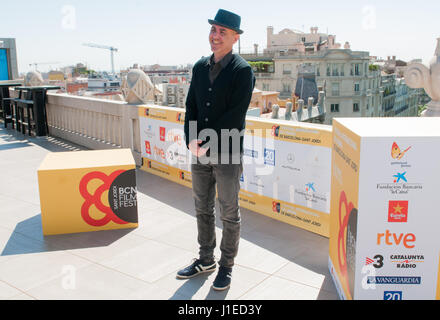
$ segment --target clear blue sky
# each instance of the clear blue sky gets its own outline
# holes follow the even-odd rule
[[[238,13],[242,18],[242,28],[245,32],[241,39],[241,50],[252,50],[254,42],[262,48],[266,46],[266,27],[272,25],[276,33],[287,28],[309,31],[311,26],[318,26],[321,32],[335,34],[337,41],[343,44],[349,40],[353,50],[368,51],[373,55],[384,57],[394,55],[403,60],[422,58],[426,64],[433,55],[437,39],[440,35],[440,0],[410,0],[376,0],[362,1],[344,0],[332,1],[324,0],[306,1],[284,0],[261,1],[253,0],[222,0],[220,6],[217,1],[199,0],[177,0],[157,1],[125,0],[121,1],[103,0],[75,0],[67,1],[43,0],[37,1],[25,0],[19,1],[3,0],[0,9],[0,38],[16,38],[19,72],[30,71],[30,62],[61,62],[52,66],[53,68],[80,62],[87,63],[89,67],[98,70],[110,70],[110,51],[81,46],[86,42],[115,46],[120,50],[115,57],[115,66],[117,70],[128,67],[134,63],[147,64],[175,65],[193,63],[202,56],[210,54],[208,42],[209,24],[206,20],[214,17],[219,7]],[[49,65],[40,65],[40,71],[47,71]]]

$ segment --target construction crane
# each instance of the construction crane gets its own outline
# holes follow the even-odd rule
[[[28,65],[30,66],[34,66],[36,72],[37,70],[38,72],[38,65],[51,65],[58,64],[61,62],[40,62],[36,63],[32,63]]]
[[[110,50],[111,56],[111,64],[112,72],[113,76],[115,74],[114,67],[114,52],[117,52],[118,50],[117,48],[109,46],[101,45],[90,43],[84,43],[83,45],[85,46],[97,48]]]

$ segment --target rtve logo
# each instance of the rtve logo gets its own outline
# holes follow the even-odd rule
[[[383,243],[386,245],[391,246],[395,245],[398,246],[402,243],[405,248],[411,249],[415,247],[416,236],[412,233],[408,233],[406,234],[402,233],[396,234],[398,233],[392,233],[388,230],[386,230],[385,233],[378,233],[377,236],[377,245],[382,245]]]

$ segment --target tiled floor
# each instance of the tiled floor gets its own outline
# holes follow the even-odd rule
[[[74,151],[82,148],[52,137],[30,138],[1,127],[0,132],[0,299],[219,299],[339,299],[327,268],[328,254],[328,239],[282,223],[242,208],[242,228],[240,248],[233,274],[233,281],[230,289],[221,293],[213,291],[211,287],[216,273],[201,276],[190,280],[177,280],[175,276],[177,270],[187,265],[198,253],[196,227],[191,190],[137,169],[137,179],[139,210],[139,228],[132,230],[118,230],[44,237],[42,233],[37,176],[37,169],[47,152]],[[221,239],[221,221],[217,219],[217,236]],[[221,256],[217,248],[216,257]]]

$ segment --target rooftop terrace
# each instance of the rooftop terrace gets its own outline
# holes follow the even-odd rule
[[[242,230],[240,247],[234,270],[232,286],[229,290],[218,293],[210,288],[216,273],[205,275],[189,280],[177,280],[175,276],[177,270],[189,263],[198,253],[196,225],[191,189],[168,181],[137,169],[137,179],[139,214],[139,228],[131,230],[117,230],[43,237],[42,232],[37,173],[37,169],[47,153],[83,150],[85,148],[52,136],[32,138],[3,127],[0,122],[0,163],[2,179],[0,185],[0,299],[174,299],[178,300],[269,299],[291,300],[298,299],[339,299],[328,269],[328,239],[242,208]],[[221,237],[222,222],[217,218],[216,224],[217,238]],[[221,256],[217,247],[216,256]]]

